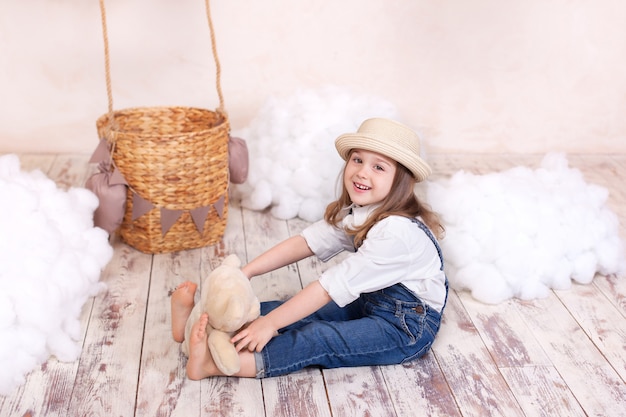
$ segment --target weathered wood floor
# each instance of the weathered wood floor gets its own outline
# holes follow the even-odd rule
[[[266,248],[307,226],[302,220],[279,221],[268,214],[243,210],[232,204],[226,234],[221,244],[201,249],[162,255],[146,255],[114,239],[115,256],[101,275],[109,289],[88,302],[81,313],[84,333],[82,356],[75,363],[62,363],[52,358],[28,375],[27,382],[10,396],[0,398],[0,416],[246,416],[407,416],[626,416],[626,277],[596,277],[591,285],[575,285],[568,291],[553,291],[548,298],[532,301],[513,300],[497,305],[480,304],[465,293],[451,292],[442,329],[432,351],[420,360],[404,366],[375,367],[329,370],[311,369],[287,376],[263,380],[216,378],[198,382],[185,379],[184,358],[170,335],[168,292],[187,279],[198,281],[228,254],[236,253],[243,259],[250,259]],[[626,209],[626,155],[567,156],[570,164],[582,170],[587,181],[610,189],[610,206],[620,217],[622,238],[626,237]],[[537,166],[542,155],[431,155],[429,159],[438,178],[462,169],[478,173],[497,171],[517,165]],[[23,170],[39,168],[61,186],[82,185],[93,169],[84,155],[21,155]],[[253,285],[262,299],[284,298],[293,294],[328,265],[308,260],[253,280]]]

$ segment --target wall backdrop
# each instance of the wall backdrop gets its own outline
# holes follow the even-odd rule
[[[545,152],[554,150],[582,153],[626,152],[626,2],[619,0],[446,0],[307,0],[212,0],[212,12],[222,70],[222,86],[233,129],[245,127],[269,97],[290,95],[300,88],[313,88],[330,84],[347,87],[360,94],[372,94],[394,103],[403,121],[423,132],[429,152]],[[0,4],[0,152],[91,152],[96,144],[95,120],[107,110],[102,36],[98,0],[3,0]],[[114,107],[119,109],[136,106],[185,105],[215,108],[218,102],[215,90],[215,73],[203,0],[107,0]]]

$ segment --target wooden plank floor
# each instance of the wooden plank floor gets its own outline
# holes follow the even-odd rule
[[[65,364],[52,358],[29,374],[26,382],[7,397],[0,397],[0,416],[266,416],[407,416],[626,416],[626,277],[596,277],[591,285],[575,285],[568,291],[553,291],[548,298],[531,301],[512,300],[496,305],[486,305],[472,299],[468,293],[451,291],[440,334],[430,354],[407,365],[326,370],[310,369],[287,376],[262,380],[227,378],[216,378],[199,381],[186,380],[184,372],[185,360],[170,335],[169,292],[185,279],[198,281],[231,252],[249,260],[278,241],[298,232],[308,224],[300,219],[281,221],[265,213],[248,211],[231,204],[227,229],[223,242],[214,246],[172,254],[144,255],[114,238],[115,255],[101,275],[108,289],[85,304],[81,319],[83,326],[82,355],[78,361]],[[568,155],[569,164],[582,170],[587,181],[610,189],[609,205],[620,219],[622,239],[626,236],[626,188],[621,184],[626,175],[626,155]],[[537,166],[542,155],[433,155],[429,157],[437,179],[462,169],[478,173],[498,171],[517,165]],[[252,284],[262,300],[289,297],[329,266],[310,259],[254,279]],[[81,185],[94,169],[84,155],[20,155],[24,170],[39,168],[62,187]]]

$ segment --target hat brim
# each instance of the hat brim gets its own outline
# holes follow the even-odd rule
[[[335,145],[337,150],[342,159],[347,160],[352,149],[361,149],[379,153],[393,159],[407,168],[413,175],[417,182],[423,181],[430,175],[432,171],[429,165],[418,155],[413,153],[407,152],[405,148],[402,148],[394,142],[384,141],[374,136],[362,133],[352,133],[340,135],[336,140]]]

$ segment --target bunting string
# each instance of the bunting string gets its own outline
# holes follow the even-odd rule
[[[204,224],[208,214],[212,208],[216,210],[220,218],[223,218],[225,200],[224,194],[213,204],[188,210],[170,209],[159,207],[160,212],[161,230],[163,237],[180,218],[185,212],[189,212],[198,232],[202,235],[204,231]],[[132,193],[132,199],[133,203],[131,221],[134,221],[157,207],[153,203],[143,198],[130,187],[122,174],[112,162],[113,171],[109,177],[109,186],[121,184],[126,185]],[[89,160],[90,163],[110,163],[111,159],[108,143],[106,139],[101,139],[96,149]]]

